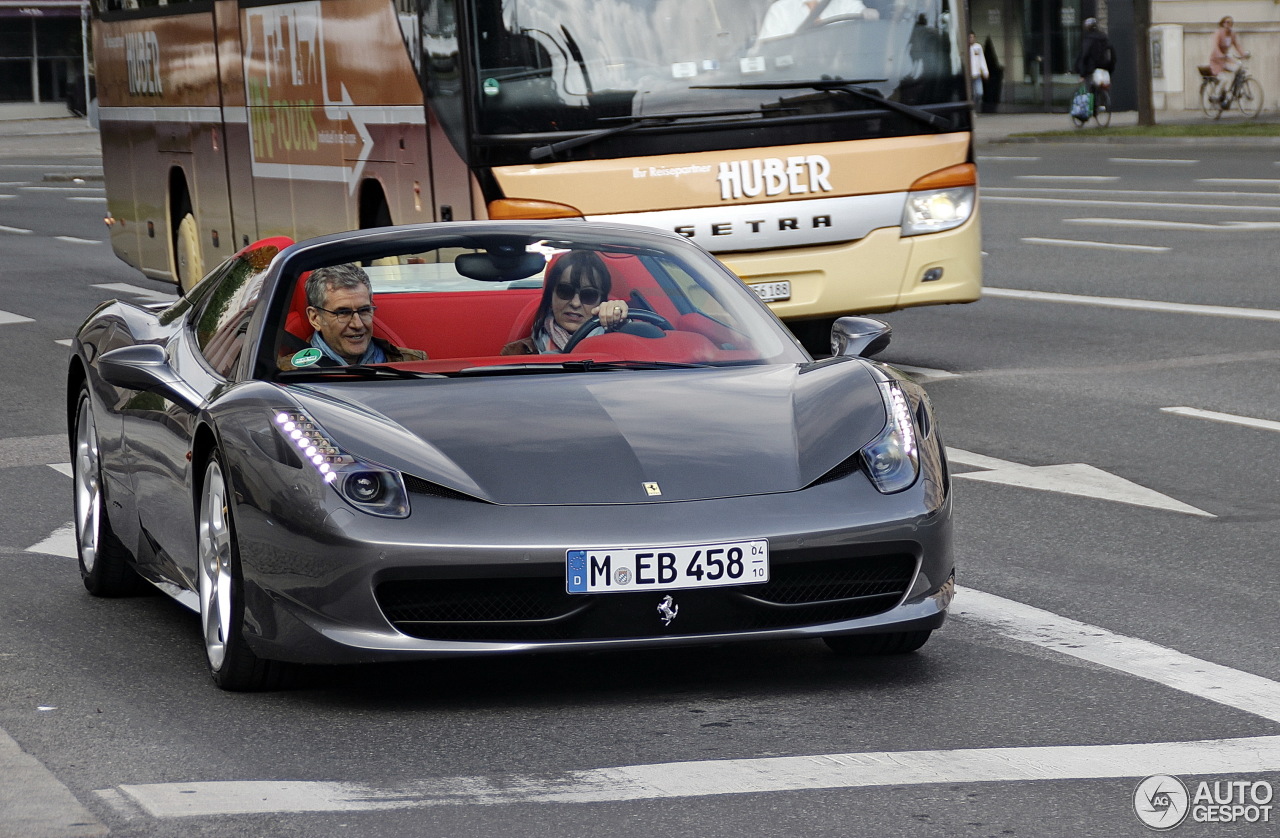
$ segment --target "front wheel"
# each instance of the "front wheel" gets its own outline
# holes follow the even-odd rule
[[[1200,94],[1201,106],[1203,111],[1206,116],[1216,118],[1220,116],[1221,110],[1219,102],[1216,98],[1218,96],[1219,88],[1218,83],[1211,81],[1207,81],[1201,84]]]
[[[1096,92],[1094,102],[1094,118],[1099,127],[1105,128],[1109,126],[1111,119],[1111,106],[1109,92],[1106,88],[1101,88]]]
[[[907,654],[920,649],[927,641],[931,635],[931,630],[888,633],[834,636],[824,637],[823,642],[834,652],[842,656],[865,656]]]
[[[284,665],[279,662],[261,659],[249,648],[243,633],[244,617],[243,586],[237,542],[229,507],[231,500],[220,461],[214,456],[206,467],[198,510],[198,583],[201,621],[208,667],[215,683],[226,691],[255,691],[273,689],[280,684]]]
[[[1263,93],[1261,85],[1256,79],[1248,78],[1243,81],[1236,99],[1236,103],[1246,118],[1256,118],[1261,112],[1263,105]]]
[[[103,489],[99,442],[88,387],[83,384],[78,400],[74,433],[73,469],[75,533],[80,572],[86,589],[95,596],[108,597],[128,596],[145,590],[145,582],[132,567],[130,554],[111,526]]]

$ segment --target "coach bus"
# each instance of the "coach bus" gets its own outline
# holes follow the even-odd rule
[[[981,292],[980,237],[970,104],[963,68],[962,10],[950,0],[820,0],[813,10],[800,0],[202,0],[95,0],[93,39],[111,242],[118,255],[150,276],[189,285],[245,243],[276,234],[298,239],[340,230],[443,220],[565,217],[623,222],[676,230],[716,254],[800,333],[808,326],[821,344],[832,316],[976,300]]]

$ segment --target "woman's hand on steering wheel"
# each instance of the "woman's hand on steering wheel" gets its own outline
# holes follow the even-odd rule
[[[571,336],[561,351],[566,354],[572,352],[580,342],[588,337],[591,333],[602,325],[602,319],[598,316],[592,316],[582,323],[579,327]],[[671,331],[675,329],[672,323],[660,315],[645,309],[627,310],[626,320],[634,320],[652,324],[665,331]],[[604,308],[612,303],[622,301],[605,301],[600,308]],[[621,303],[625,308],[626,303]]]
[[[607,329],[612,329],[622,324],[628,318],[628,306],[625,301],[617,300],[604,300],[590,313]]]

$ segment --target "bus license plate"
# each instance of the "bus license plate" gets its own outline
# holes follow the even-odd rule
[[[758,283],[748,285],[761,300],[766,302],[786,300],[791,298],[791,281],[776,281],[778,282]]]
[[[568,593],[612,593],[716,587],[767,582],[769,578],[768,542],[762,539],[736,542],[643,548],[595,548],[566,551],[566,588]]]

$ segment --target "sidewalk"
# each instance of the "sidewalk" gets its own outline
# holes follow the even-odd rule
[[[101,149],[98,132],[84,117],[73,117],[63,104],[34,105],[30,104],[0,104],[0,157],[71,156],[101,156]]]

